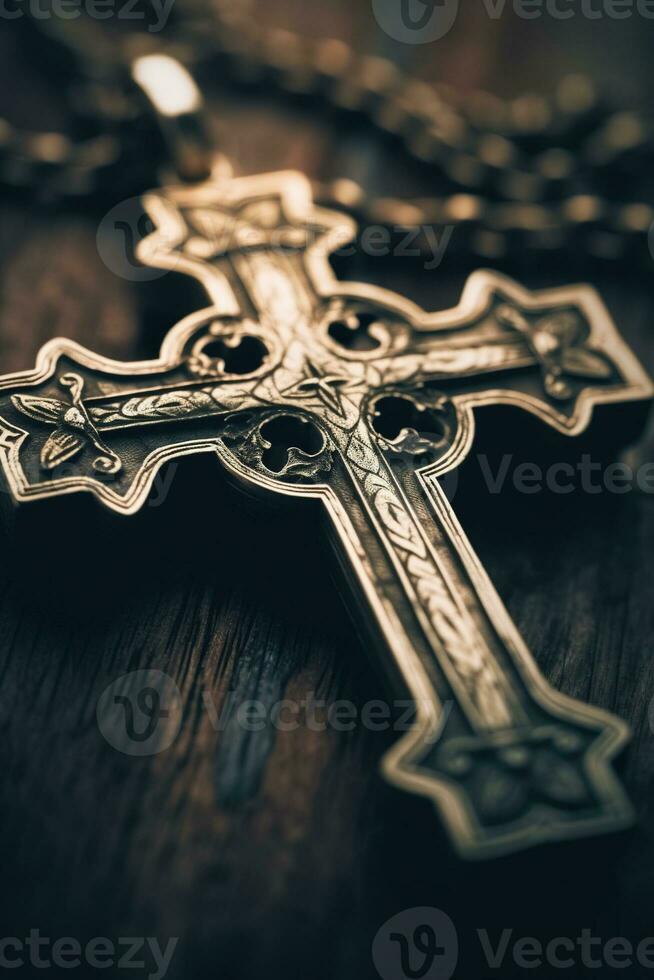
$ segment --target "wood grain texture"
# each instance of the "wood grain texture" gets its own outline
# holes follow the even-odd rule
[[[273,512],[253,513],[226,490],[211,465],[191,462],[175,472],[170,491],[135,520],[110,519],[88,504],[45,508],[5,529],[0,584],[0,772],[2,935],[24,936],[35,927],[45,936],[180,937],[168,976],[182,980],[280,978],[359,980],[375,976],[371,940],[386,918],[405,908],[427,905],[443,908],[457,924],[462,954],[457,978],[549,976],[547,970],[522,971],[511,964],[495,975],[478,963],[477,927],[525,935],[578,937],[584,927],[605,938],[651,936],[654,869],[654,737],[649,718],[654,689],[651,555],[654,544],[654,496],[645,492],[518,496],[488,493],[471,465],[462,476],[459,511],[464,526],[546,676],[561,690],[626,716],[635,732],[621,769],[639,814],[638,827],[620,839],[565,846],[476,867],[462,867],[451,855],[430,805],[384,786],[376,768],[392,732],[310,730],[302,713],[297,730],[244,734],[232,714],[243,700],[350,700],[357,708],[384,695],[372,661],[356,639],[311,519]],[[52,209],[44,214],[27,200],[0,200],[0,362],[3,372],[30,367],[38,347],[52,335],[69,335],[110,356],[126,358],[152,352],[168,327],[200,297],[183,291],[174,275],[140,290],[105,268],[94,245],[99,214]],[[439,48],[414,52],[415,67],[423,76],[514,93],[529,83],[549,91],[561,73],[584,65],[620,79],[627,95],[641,93],[648,77],[642,31],[618,21],[598,64],[607,24],[529,24],[508,16],[493,25],[466,12],[463,22]],[[355,124],[337,123],[274,102],[217,94],[213,106],[216,135],[244,172],[297,166],[320,178],[357,173],[385,192],[420,188],[421,176]],[[123,755],[106,743],[95,720],[98,697],[120,675],[143,667],[164,670],[179,686],[184,703],[181,731],[169,749],[146,759]],[[532,287],[591,276],[630,343],[651,370],[654,366],[652,283],[619,271],[588,269],[571,253],[546,273],[519,260],[505,267]],[[434,309],[456,302],[464,276],[453,264],[428,274],[408,259],[349,265],[347,275],[381,281]],[[262,5],[263,18],[318,33],[341,33],[374,50],[369,5],[277,2]],[[16,69],[26,82],[33,123],[39,116],[38,66],[22,63]],[[628,458],[633,465],[652,457],[652,428]],[[223,717],[218,731],[208,703]]]

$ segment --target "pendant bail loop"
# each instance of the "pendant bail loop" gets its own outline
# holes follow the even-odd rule
[[[132,78],[146,97],[157,118],[158,123],[169,150],[176,173],[185,182],[195,182],[208,179],[215,168],[215,150],[211,145],[207,130],[203,97],[195,81],[185,66],[176,58],[169,54],[151,53],[139,55],[132,60],[130,68]]]

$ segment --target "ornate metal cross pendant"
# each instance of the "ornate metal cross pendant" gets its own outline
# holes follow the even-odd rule
[[[431,315],[384,289],[336,282],[327,257],[355,233],[347,218],[313,207],[307,181],[299,174],[283,173],[163,190],[145,199],[157,231],[142,244],[141,259],[149,265],[182,271],[201,280],[213,306],[184,320],[169,333],[156,362],[113,363],[63,339],[51,342],[39,353],[36,370],[0,379],[0,461],[12,494],[20,502],[85,490],[119,513],[133,514],[143,505],[158,467],[175,456],[213,451],[234,480],[256,491],[318,500],[329,524],[347,575],[381,653],[416,705],[416,723],[384,758],[384,773],[395,785],[433,799],[456,847],[466,857],[485,857],[547,841],[612,830],[629,823],[630,807],[609,763],[628,735],[621,720],[557,693],[545,682],[482,569],[436,478],[459,464],[473,443],[475,407],[498,403],[517,405],[568,437],[584,431],[595,405],[648,399],[652,385],[614,328],[597,295],[587,286],[531,294],[505,278],[485,271],[471,276],[458,308]]]

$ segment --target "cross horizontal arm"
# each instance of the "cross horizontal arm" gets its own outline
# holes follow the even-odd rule
[[[505,295],[500,287],[483,302],[467,316],[454,317],[448,324],[445,314],[399,319],[392,309],[363,312],[366,307],[355,299],[340,303],[342,321],[358,325],[367,317],[369,338],[380,345],[379,356],[372,351],[365,357],[370,380],[379,385],[411,386],[441,383],[447,391],[471,389],[521,394],[528,386],[547,412],[550,403],[558,407],[568,402],[571,411],[578,395],[591,386],[600,387],[621,383],[620,372],[613,359],[617,347],[595,332],[589,316],[582,303],[572,302],[570,296],[539,307],[533,299],[528,306],[524,296]]]

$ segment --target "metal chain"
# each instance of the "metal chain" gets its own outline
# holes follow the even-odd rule
[[[464,251],[489,260],[519,253],[556,254],[563,248],[597,259],[649,259],[648,238],[654,219],[650,181],[654,159],[654,143],[650,123],[636,112],[614,111],[602,104],[589,79],[577,76],[563,80],[552,100],[530,94],[508,102],[482,91],[463,97],[444,87],[429,85],[406,76],[389,60],[360,54],[335,39],[310,41],[288,31],[263,29],[244,4],[213,4],[211,17],[189,1],[172,49],[201,76],[247,87],[273,87],[296,98],[318,100],[337,110],[366,117],[376,129],[400,141],[409,157],[423,165],[441,189],[439,196],[417,199],[371,198],[364,188],[348,178],[315,185],[319,202],[345,209],[365,223],[420,230],[413,246],[428,249],[425,228],[455,226],[457,245]],[[114,182],[117,169],[129,173],[125,136],[139,112],[132,100],[96,84],[95,100],[112,102],[109,110],[102,104],[103,124],[112,130],[77,143],[60,134],[23,134],[0,120],[0,182],[14,186],[45,186],[51,196],[80,197],[100,193]],[[78,60],[85,59],[84,45],[79,44]],[[628,187],[628,199],[614,197]]]
[[[614,112],[602,105],[589,79],[579,76],[563,79],[553,100],[529,94],[507,103],[483,91],[458,99],[450,89],[414,81],[388,60],[359,54],[338,40],[311,42],[287,31],[267,31],[242,7],[226,3],[218,7],[219,27],[200,16],[196,28],[196,45],[205,45],[229,59],[230,77],[252,84],[272,82],[293,95],[320,97],[336,108],[367,116],[377,128],[399,139],[410,157],[429,166],[444,190],[442,196],[410,201],[370,198],[363,187],[346,178],[315,187],[319,201],[348,209],[365,223],[422,228],[416,244],[429,251],[424,232],[426,226],[455,226],[460,249],[491,260],[518,252],[555,253],[566,246],[577,252],[601,259],[650,258],[646,243],[654,218],[647,187],[654,156],[654,139],[649,123],[635,112]],[[615,201],[612,190],[629,187],[629,201]]]

